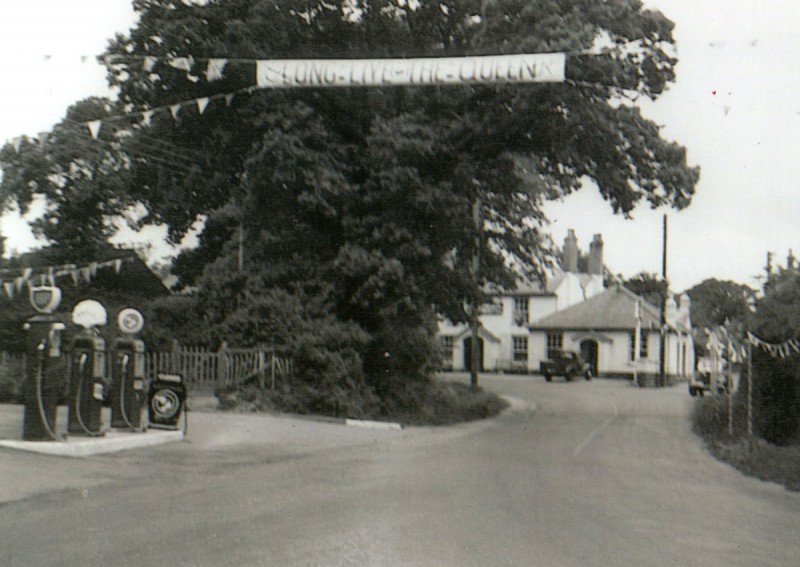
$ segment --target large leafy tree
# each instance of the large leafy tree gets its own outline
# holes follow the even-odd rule
[[[701,329],[712,328],[723,325],[742,328],[747,325],[751,315],[751,308],[755,302],[755,291],[748,286],[730,281],[723,281],[712,278],[703,281],[686,291],[692,302],[692,321],[694,326]]]
[[[167,112],[155,113],[149,123],[117,121],[105,134],[116,138],[108,145],[122,156],[107,176],[125,180],[116,213],[137,202],[148,212],[139,222],[165,222],[176,241],[199,219],[207,219],[199,251],[183,259],[179,268],[185,284],[198,284],[212,323],[221,325],[265,289],[281,288],[316,300],[339,319],[354,322],[374,337],[366,355],[369,374],[397,373],[398,350],[420,344],[415,333],[431,334],[433,309],[455,320],[465,320],[467,301],[477,284],[513,285],[515,272],[537,277],[548,265],[552,247],[542,228],[541,201],[570,193],[591,180],[615,211],[628,215],[640,201],[679,208],[689,205],[699,171],[687,166],[684,148],[661,138],[658,126],[642,116],[632,100],[641,97],[656,98],[674,78],[672,23],[658,12],[644,10],[639,0],[525,0],[444,1],[366,0],[297,1],[287,0],[134,0],[140,19],[133,31],[112,41],[106,57],[111,84],[119,88],[118,109],[136,113],[206,96],[215,101],[201,114],[185,106],[176,119]],[[553,51],[569,52],[566,84],[275,90],[241,92],[254,84],[254,59],[442,56]],[[32,179],[19,173],[3,177],[3,198],[24,200],[50,173],[43,164]],[[52,213],[63,223],[79,223],[65,201],[52,200]],[[221,80],[211,80],[204,74],[209,58],[229,60]],[[482,238],[478,238],[471,219],[474,203],[482,203]],[[475,282],[471,261],[480,245],[481,281]],[[8,147],[3,154],[3,167],[28,169],[13,160]],[[96,176],[88,194],[100,194],[103,180]],[[424,375],[426,355],[409,368]],[[235,99],[212,97],[239,91]]]

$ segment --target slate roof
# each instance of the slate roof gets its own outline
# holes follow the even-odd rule
[[[583,329],[606,330],[634,330],[636,326],[635,305],[637,301],[641,301],[642,328],[659,328],[660,315],[658,308],[649,303],[642,298],[621,285],[616,285],[594,296],[587,300],[552,314],[530,324],[529,328],[533,330],[542,329],[563,329],[574,330]]]

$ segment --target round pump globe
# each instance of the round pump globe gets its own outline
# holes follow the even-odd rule
[[[144,325],[144,317],[138,310],[131,308],[125,308],[118,313],[117,322],[120,331],[125,334],[132,335],[140,332]]]
[[[72,322],[86,329],[99,326],[103,326],[107,324],[107,313],[105,308],[100,302],[93,300],[84,300],[75,305],[72,314]]]

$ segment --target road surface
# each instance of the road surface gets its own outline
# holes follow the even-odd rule
[[[189,443],[89,459],[98,472],[95,479],[82,468],[82,485],[0,506],[0,564],[10,566],[87,565],[184,566],[278,565],[369,566],[677,566],[800,566],[800,495],[747,477],[714,460],[690,432],[687,413],[694,401],[683,386],[660,390],[635,388],[623,382],[603,380],[547,383],[540,377],[483,377],[482,386],[532,404],[491,421],[444,428],[413,428],[362,433],[336,423],[316,424],[340,435],[353,435],[354,442],[276,453],[274,444],[223,442]],[[36,456],[53,468],[63,460]]]

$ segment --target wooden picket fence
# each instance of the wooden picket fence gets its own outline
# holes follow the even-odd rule
[[[190,390],[211,392],[220,389],[236,387],[248,382],[256,384],[262,389],[274,390],[277,386],[290,384],[293,372],[293,361],[290,357],[272,348],[237,349],[225,347],[215,351],[202,347],[182,346],[175,342],[171,351],[148,351],[145,355],[145,371],[148,379],[155,379],[158,373],[181,374]],[[20,399],[28,356],[23,353],[0,352],[0,402]],[[66,351],[63,355],[65,373],[70,367],[70,355]],[[111,356],[106,358],[110,365]]]
[[[280,383],[287,383],[291,380],[293,368],[292,359],[272,348],[235,349],[224,346],[217,351],[195,346],[183,346],[176,343],[171,351],[151,352],[146,353],[146,373],[149,378],[154,379],[159,372],[181,374],[191,390],[213,390],[237,387],[248,382],[256,383],[261,389],[274,389]]]

